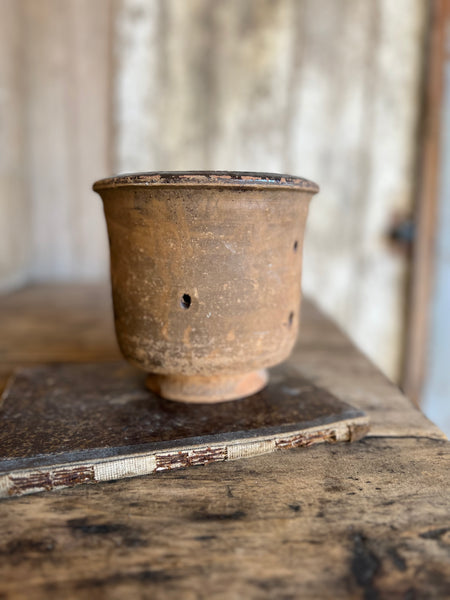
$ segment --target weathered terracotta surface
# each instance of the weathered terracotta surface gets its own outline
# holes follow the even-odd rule
[[[112,287],[117,338],[125,358],[150,374],[147,385],[168,399],[203,402],[231,399],[252,394],[265,385],[265,376],[257,372],[283,361],[290,353],[297,336],[301,291],[302,246],[309,201],[318,188],[314,183],[293,176],[262,173],[192,172],[188,173],[155,173],[123,175],[96,182],[93,187],[103,199],[110,243]],[[211,376],[217,378],[211,386]]]

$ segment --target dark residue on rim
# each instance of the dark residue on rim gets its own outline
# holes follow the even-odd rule
[[[299,189],[315,193],[319,192],[319,187],[316,183],[300,177],[286,174],[257,172],[215,171],[163,171],[161,172],[148,172],[123,174],[100,180],[94,183],[93,188],[96,191],[110,187],[153,186],[175,185],[180,186],[209,186],[264,187],[274,187]]]

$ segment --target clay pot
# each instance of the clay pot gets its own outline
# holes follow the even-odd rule
[[[190,402],[214,402],[245,397],[258,391],[268,382],[266,369],[288,358],[296,340],[301,294],[302,246],[309,203],[319,186],[307,180],[287,175],[237,172],[162,172],[123,175],[97,181],[92,188],[102,196],[110,243],[111,275],[116,332],[120,348],[125,358],[148,373],[147,384],[151,390],[166,398]]]

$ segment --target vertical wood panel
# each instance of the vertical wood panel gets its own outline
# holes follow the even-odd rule
[[[411,209],[413,173],[425,7],[419,0],[362,2],[358,0],[285,0],[273,3],[267,0],[167,1],[121,0],[117,39],[126,46],[115,51],[124,57],[116,74],[115,94],[119,98],[117,118],[118,171],[141,169],[226,169],[286,171],[312,178],[321,184],[322,192],[313,203],[306,242],[304,288],[345,327],[364,350],[392,377],[399,376],[405,295],[406,257],[392,252],[385,238],[393,216]],[[137,105],[126,99],[131,88],[142,98]],[[138,34],[130,37],[132,20]],[[147,90],[148,103],[140,90]]]
[[[303,3],[303,10],[297,9],[296,23],[303,26],[303,42],[292,78],[293,82],[292,121],[289,137],[288,165],[291,171],[303,169],[321,183],[321,193],[312,205],[306,238],[304,288],[355,337],[354,317],[360,284],[357,273],[363,241],[362,225],[366,211],[372,146],[373,114],[373,99],[377,92],[373,82],[374,60],[378,43],[378,3],[362,3],[355,0],[331,4],[326,0],[320,0],[318,5],[312,1]],[[325,19],[313,19],[317,8]]]
[[[121,172],[157,169],[158,161],[159,127],[161,91],[158,87],[158,64],[161,52],[158,41],[158,19],[160,12],[160,5],[158,1],[144,2],[137,0],[124,1],[117,0],[116,4],[114,24],[114,61],[115,67],[114,88],[114,127],[116,135],[113,151],[114,169]]]
[[[450,19],[450,0],[433,0],[429,3],[430,21],[430,31],[425,65],[423,123],[419,156],[419,172],[415,211],[416,231],[410,290],[411,297],[406,342],[406,355],[403,384],[406,393],[418,404],[422,396],[424,382],[427,370],[427,357],[429,350],[430,309],[434,277],[435,245],[437,226],[437,210],[439,190],[439,174],[441,167],[441,145],[442,113],[444,78],[446,24]]]
[[[429,185],[434,183],[437,189],[436,210],[437,219],[435,227],[434,251],[433,290],[432,300],[426,313],[429,319],[429,334],[426,345],[426,375],[424,383],[423,406],[425,414],[436,421],[446,434],[450,436],[450,382],[449,359],[450,325],[449,312],[450,298],[450,127],[450,0],[444,0],[435,4],[436,16],[439,20],[437,24],[440,31],[436,33],[440,43],[439,55],[434,57],[436,61],[432,67],[439,79],[434,82],[438,87],[442,86],[441,106],[434,104],[433,108],[441,115],[430,115],[433,124],[441,123],[441,127],[435,131],[436,138],[430,140],[431,144],[429,160],[433,157],[438,158],[441,168],[435,182],[431,180],[432,172],[427,173]],[[420,258],[424,261],[430,258],[425,252]],[[431,190],[424,188],[425,194]],[[428,197],[424,194],[423,201]]]
[[[417,3],[414,11],[409,0],[391,2],[384,0],[379,3],[379,30],[374,63],[371,104],[373,113],[373,126],[370,139],[366,140],[366,147],[370,154],[370,169],[365,186],[361,191],[365,207],[363,220],[359,225],[362,235],[356,256],[357,266],[354,281],[358,281],[352,315],[351,333],[362,348],[378,358],[377,362],[390,375],[397,380],[401,370],[401,345],[405,326],[407,258],[400,253],[394,253],[387,242],[386,234],[394,215],[408,215],[412,213],[415,178],[415,164],[420,94],[420,81],[426,6],[422,3]]]
[[[0,5],[1,14],[0,25],[0,291],[8,290],[24,282],[28,274],[29,242],[29,217],[27,203],[24,191],[24,181],[26,177],[26,168],[24,163],[23,96],[23,66],[21,40],[22,36],[21,21],[21,5],[14,0],[1,0]]]
[[[28,197],[32,220],[33,248],[31,270],[33,277],[38,279],[92,277],[105,273],[107,261],[105,234],[100,204],[90,187],[93,179],[111,170],[108,159],[109,129],[109,21],[110,3],[106,0],[67,0],[63,3],[56,0],[25,0],[23,4],[25,16],[26,90],[26,112],[28,163]]]

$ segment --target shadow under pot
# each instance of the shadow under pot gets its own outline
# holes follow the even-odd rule
[[[93,189],[102,196],[110,243],[111,278],[116,332],[120,348],[125,358],[148,373],[147,382],[149,389],[165,398],[187,402],[218,402],[246,397],[262,389],[267,382],[267,368],[286,360],[294,345],[298,329],[301,292],[302,248],[309,202],[318,189],[317,185],[307,180],[289,175],[237,172],[162,172],[122,175],[97,181]]]

